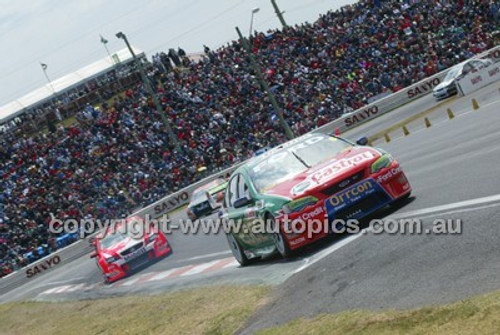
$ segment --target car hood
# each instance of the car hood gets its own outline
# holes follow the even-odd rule
[[[109,257],[115,255],[113,254],[118,254],[127,249],[131,247],[139,244],[142,246],[144,243],[143,239],[135,239],[128,237],[127,238],[115,244],[108,248],[104,249],[102,249],[102,252],[105,257]]]
[[[436,91],[445,88],[451,84],[456,80],[452,78],[442,82],[436,86],[435,87],[433,90]]]
[[[188,207],[191,208],[195,206],[208,201],[209,199],[205,197],[204,198],[196,200],[197,201],[193,201],[189,203]]]
[[[265,191],[265,194],[286,197],[292,200],[306,195],[331,183],[339,182],[352,174],[369,166],[377,159],[381,156],[380,152],[370,147],[354,147],[350,149],[342,152],[330,159],[314,166],[284,181],[277,183]]]

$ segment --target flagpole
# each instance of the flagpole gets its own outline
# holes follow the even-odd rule
[[[41,67],[45,77],[53,93],[54,94],[55,94],[55,90],[48,75],[46,71],[47,67],[47,65],[43,63],[40,62]]]

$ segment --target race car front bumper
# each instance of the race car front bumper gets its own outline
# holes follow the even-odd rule
[[[152,261],[168,254],[171,252],[171,248],[165,238],[165,241],[161,240],[151,243],[139,249],[132,254],[123,257],[114,262],[107,264],[106,269],[102,269],[107,282],[114,282],[124,277],[129,273],[139,268]]]
[[[316,204],[309,206],[297,213],[288,214],[288,222],[294,226],[294,220],[299,220],[306,225],[306,229],[300,234],[295,233],[285,234],[291,249],[296,249],[319,239],[325,236],[333,230],[332,223],[335,223],[335,229],[340,230],[339,225],[345,224],[346,220],[358,220],[362,219],[393,202],[411,193],[411,187],[404,173],[397,162],[393,161],[390,166],[386,167],[353,185],[329,197],[319,200]],[[320,221],[323,227],[319,232],[317,226]],[[315,233],[311,234],[311,229],[315,229]],[[289,227],[288,231],[293,230]]]

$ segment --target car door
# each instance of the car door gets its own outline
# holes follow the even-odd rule
[[[233,226],[235,230],[233,234],[245,249],[253,249],[262,247],[266,245],[272,240],[263,233],[263,227],[257,227],[258,224],[263,224],[258,219],[258,210],[257,206],[258,202],[251,193],[244,175],[239,173],[232,177],[229,183],[225,201],[228,206],[228,219],[234,223]],[[250,200],[247,204],[238,208],[235,208],[236,200],[246,198]]]

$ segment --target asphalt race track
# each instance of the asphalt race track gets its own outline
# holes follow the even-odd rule
[[[187,287],[225,283],[280,284],[275,292],[275,300],[255,316],[248,334],[258,328],[271,326],[297,317],[355,308],[408,308],[416,306],[457,300],[474,294],[500,289],[500,228],[500,181],[498,174],[500,163],[500,92],[498,83],[467,97],[454,99],[438,107],[430,117],[433,125],[427,130],[419,120],[409,125],[411,134],[407,138],[395,133],[390,143],[379,142],[375,144],[391,152],[402,164],[413,186],[413,197],[403,206],[379,215],[421,218],[425,228],[431,227],[433,219],[462,219],[462,233],[454,235],[423,234],[417,235],[367,233],[326,239],[306,249],[290,260],[284,260],[277,257],[261,261],[241,269],[232,257],[224,235],[195,235],[172,234],[167,237],[173,248],[171,255],[114,284],[105,286],[94,260],[83,257],[50,272],[0,297],[1,302],[26,299],[49,300],[82,299],[124,294],[143,293],[147,294]],[[427,96],[345,134],[346,138],[355,139],[363,135],[371,135],[395,123],[436,104],[432,96]],[[481,107],[478,111],[472,111],[470,98],[475,96]],[[447,121],[445,109],[452,107],[456,117]],[[178,212],[171,219],[184,218],[184,212]]]

